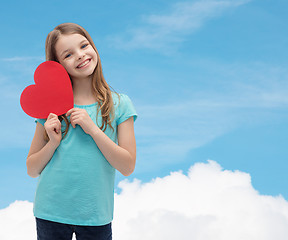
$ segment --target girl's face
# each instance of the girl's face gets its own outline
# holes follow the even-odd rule
[[[55,47],[57,58],[59,62],[66,70],[72,79],[77,79],[86,78],[92,75],[97,65],[98,60],[96,52],[85,37],[79,34],[71,34],[67,35],[61,35],[56,44]]]

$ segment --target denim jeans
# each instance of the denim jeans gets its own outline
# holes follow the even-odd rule
[[[54,222],[37,218],[36,217],[37,235],[37,240],[71,240],[74,232],[77,240],[112,240],[112,234],[111,223],[101,226],[83,226],[66,224]]]

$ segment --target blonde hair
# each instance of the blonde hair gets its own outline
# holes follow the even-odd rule
[[[97,49],[90,35],[84,28],[77,24],[73,23],[64,23],[55,27],[48,35],[46,39],[45,47],[46,59],[48,61],[54,61],[59,62],[56,53],[55,46],[60,36],[62,35],[79,34],[85,37],[96,52],[98,58],[98,62],[96,67],[92,75],[92,89],[96,99],[98,103],[97,116],[99,112],[101,112],[102,118],[102,123],[100,127],[101,131],[105,131],[108,125],[114,130],[111,124],[114,113],[114,107],[111,90],[105,79],[102,71],[102,67],[100,57]],[[62,114],[61,118],[68,122],[66,116]],[[66,128],[64,137],[69,129]],[[69,126],[69,124],[66,125]]]

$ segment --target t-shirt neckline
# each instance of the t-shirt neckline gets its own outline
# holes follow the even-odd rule
[[[97,103],[97,102],[94,103],[86,105],[82,105],[74,104],[74,107],[80,108],[89,107],[95,106]]]

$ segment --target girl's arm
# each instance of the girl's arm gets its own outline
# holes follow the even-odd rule
[[[44,128],[38,121],[37,123],[35,133],[31,145],[27,158],[26,164],[27,166],[27,171],[28,175],[34,178],[38,177],[52,157],[55,151],[59,145],[62,137],[61,134],[61,124],[56,114],[50,114],[44,126]],[[44,134],[46,128],[49,139],[48,143],[44,138]]]
[[[131,117],[119,125],[117,130],[118,132],[118,145],[111,140],[107,135],[96,126],[95,130],[93,131],[91,135],[98,147],[102,153],[112,166],[122,173],[124,176],[128,176],[132,174],[134,170],[136,161],[136,143],[134,131],[134,122],[133,117]]]

